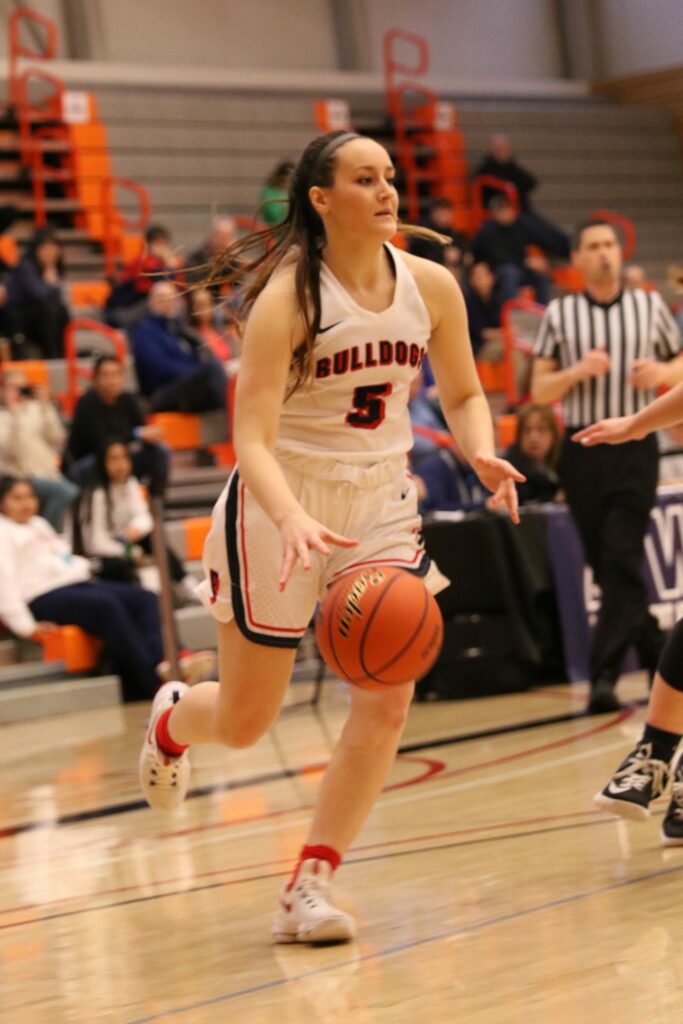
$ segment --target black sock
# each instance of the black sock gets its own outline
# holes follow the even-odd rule
[[[672,759],[675,753],[681,738],[680,734],[672,733],[646,723],[641,740],[642,743],[652,744],[652,754],[653,758],[669,763]]]

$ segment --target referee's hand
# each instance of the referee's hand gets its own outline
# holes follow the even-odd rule
[[[494,494],[487,504],[492,508],[503,511],[507,511],[511,519],[515,524],[519,523],[518,498],[515,482],[525,482],[526,477],[507,461],[496,457],[485,457],[479,456],[475,458],[473,467],[483,485]]]

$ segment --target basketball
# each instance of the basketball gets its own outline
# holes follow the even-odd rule
[[[350,683],[369,689],[380,689],[385,686],[404,684],[423,677],[434,664],[442,645],[443,627],[440,610],[434,598],[419,578],[402,569],[377,565],[358,573],[348,573],[332,584],[316,614],[315,632],[320,654],[333,672]]]

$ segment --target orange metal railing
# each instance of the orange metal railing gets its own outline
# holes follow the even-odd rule
[[[532,352],[532,345],[519,339],[512,320],[512,311],[521,310],[535,314],[540,317],[545,313],[545,307],[530,299],[523,297],[517,297],[504,303],[501,310],[501,324],[503,335],[503,373],[505,392],[508,406],[514,409],[519,403],[521,398],[518,387],[515,363],[515,351],[520,351],[529,356]]]
[[[101,193],[101,204],[103,216],[103,243],[105,262],[105,272],[108,278],[115,277],[117,269],[117,260],[120,253],[122,233],[126,231],[143,233],[149,224],[151,205],[148,191],[140,184],[130,179],[112,176],[102,180]],[[114,201],[114,195],[116,187],[132,193],[138,200],[138,217],[131,220],[117,208]]]
[[[472,181],[471,192],[471,225],[473,234],[477,231],[484,220],[490,216],[490,212],[485,207],[483,201],[483,193],[486,188],[495,189],[508,197],[516,212],[519,212],[519,198],[517,188],[511,183],[492,175],[479,175]]]
[[[11,13],[9,20],[9,102],[11,107],[16,107],[19,101],[19,80],[18,65],[20,58],[27,58],[36,61],[53,59],[56,55],[58,35],[56,22],[26,7],[19,7]],[[24,45],[21,40],[21,34],[22,28],[27,22],[38,26],[45,31],[45,45],[41,50],[33,49]]]

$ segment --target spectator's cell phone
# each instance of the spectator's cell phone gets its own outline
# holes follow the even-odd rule
[[[19,388],[19,393],[23,396],[29,398],[34,396],[34,388],[30,385],[24,385]]]

